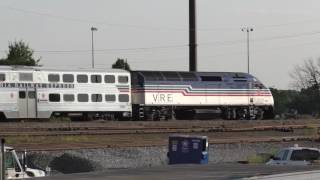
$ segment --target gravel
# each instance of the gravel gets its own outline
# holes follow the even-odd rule
[[[72,150],[60,151],[47,151],[29,152],[28,158],[30,166],[44,169],[49,166],[54,171],[62,173],[87,172],[92,171],[97,171],[116,168],[136,168],[140,167],[163,166],[167,165],[167,146],[159,146],[157,147],[141,147],[119,148],[91,149]],[[316,147],[320,147],[320,142],[300,141],[302,142],[252,143],[217,144],[211,144],[209,147],[209,163],[215,163],[245,161],[250,156],[261,153],[273,153],[282,148],[291,146],[296,143],[301,146]]]

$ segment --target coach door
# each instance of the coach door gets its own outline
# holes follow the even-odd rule
[[[36,104],[36,90],[33,88],[27,88],[25,89],[20,89],[19,92],[19,98],[18,102],[19,106],[19,118],[36,118],[37,116],[37,112],[36,114],[37,109]]]

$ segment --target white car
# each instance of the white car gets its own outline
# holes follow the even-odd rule
[[[273,157],[265,164],[270,165],[309,165],[313,162],[320,159],[320,149],[316,148],[303,147],[299,147],[298,145],[293,146],[295,147],[290,147],[282,149]]]
[[[10,147],[5,146],[4,148],[5,152],[5,158],[4,162],[5,168],[4,166],[5,173],[4,175],[6,179],[21,179],[37,177],[42,177],[46,176],[46,175],[45,171],[38,169],[34,169],[26,167],[25,163],[21,163],[19,160],[17,155],[14,149]],[[0,160],[1,164],[0,165],[0,170],[2,167],[1,168],[2,161],[1,156],[0,156]],[[1,148],[0,150],[0,154],[2,153]],[[2,172],[0,172],[0,175],[2,175]]]

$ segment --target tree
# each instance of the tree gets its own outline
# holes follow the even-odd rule
[[[295,97],[291,105],[291,106],[297,109],[300,113],[315,114],[319,114],[320,110],[320,59],[318,59],[317,64],[314,60],[310,59],[305,61],[302,65],[296,65],[293,71],[290,75],[294,80],[293,86],[299,89],[300,90],[299,95]]]
[[[290,75],[294,80],[293,86],[299,89],[304,89],[312,87],[314,87],[319,89],[320,77],[320,59],[318,59],[317,66],[314,61],[315,60],[310,59],[305,61],[304,62],[302,65],[296,65],[292,73],[290,73]]]
[[[22,41],[16,41],[12,43],[9,43],[9,51],[6,58],[0,60],[0,65],[16,65],[35,66],[39,66],[40,58],[39,59],[35,59],[33,56],[34,51],[25,43]]]
[[[128,61],[120,58],[117,58],[117,60],[112,66],[113,69],[123,69],[129,71],[131,70],[129,64],[126,62]]]
[[[299,92],[294,90],[279,90],[274,88],[270,88],[271,91],[274,99],[274,113],[280,115],[287,112],[292,108],[293,109],[297,109],[296,107],[292,107],[294,101],[299,94]]]

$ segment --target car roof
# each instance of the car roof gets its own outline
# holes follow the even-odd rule
[[[289,147],[287,148],[282,149],[285,150],[301,150],[306,149],[310,150],[319,151],[320,153],[320,149],[316,148],[306,147]]]

